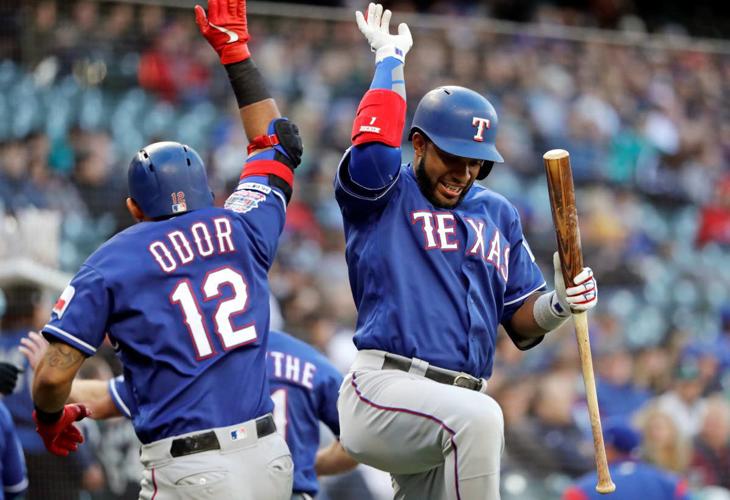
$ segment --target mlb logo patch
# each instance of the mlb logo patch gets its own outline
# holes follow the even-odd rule
[[[232,441],[236,441],[241,439],[245,439],[247,435],[247,433],[246,429],[242,427],[242,428],[237,429],[230,431],[230,436]]]
[[[187,207],[185,199],[185,193],[181,191],[175,193],[171,193],[172,204],[171,207],[172,213],[179,213],[187,211]]]
[[[59,298],[52,308],[52,313],[56,315],[60,319],[64,313],[73,297],[75,293],[75,288],[69,284],[64,290]]]

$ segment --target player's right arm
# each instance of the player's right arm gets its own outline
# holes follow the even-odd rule
[[[294,179],[294,170],[301,161],[302,145],[297,127],[286,118],[282,118],[276,103],[270,94],[258,69],[251,58],[248,43],[250,37],[247,27],[246,0],[209,0],[207,11],[197,4],[195,8],[196,22],[202,34],[217,53],[228,74],[230,82],[238,104],[242,124],[249,143],[247,160],[240,177],[239,185],[226,202],[226,208],[241,214],[244,222],[252,231],[253,238],[259,248],[273,261],[277,239],[284,226],[286,206],[291,198]]]
[[[352,146],[345,155],[338,170],[335,185],[338,202],[348,212],[371,211],[374,206],[381,206],[386,203],[400,172],[401,160],[400,145],[405,122],[406,102],[404,71],[405,56],[413,43],[408,26],[404,23],[399,24],[398,35],[390,35],[389,30],[391,12],[383,9],[382,5],[370,3],[366,17],[359,11],[355,12],[359,29],[367,39],[376,55],[376,68],[372,84],[359,104],[352,130]]]

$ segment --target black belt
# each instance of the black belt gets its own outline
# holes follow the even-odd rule
[[[440,368],[429,366],[424,375],[425,377],[440,383],[449,385],[453,385],[471,390],[480,391],[483,385],[483,380],[470,375],[461,373],[456,375]],[[413,360],[406,358],[405,359],[386,353],[382,369],[397,369],[402,371],[409,372]]]
[[[181,438],[174,439],[171,444],[170,453],[172,457],[178,457],[208,451],[221,449],[220,444],[214,431],[209,431]],[[271,414],[268,414],[255,420],[256,426],[257,437],[260,438],[276,432],[276,427],[273,418]]]

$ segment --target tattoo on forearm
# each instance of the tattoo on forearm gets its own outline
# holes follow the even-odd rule
[[[52,342],[49,346],[46,353],[46,358],[48,365],[55,368],[66,369],[73,366],[83,359],[83,354],[76,349],[62,342]]]

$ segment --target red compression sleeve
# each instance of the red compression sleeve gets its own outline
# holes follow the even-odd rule
[[[353,125],[352,134],[352,145],[358,145],[371,142],[379,142],[394,147],[400,147],[405,122],[406,102],[399,94],[391,90],[383,89],[374,89],[367,92],[360,103]]]

